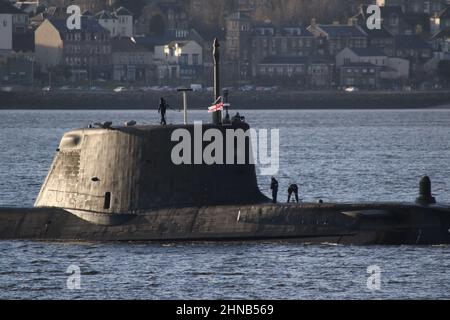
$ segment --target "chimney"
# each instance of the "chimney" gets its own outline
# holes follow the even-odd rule
[[[317,24],[316,25],[316,20],[317,19],[313,18],[311,20],[311,26],[312,28],[316,28]]]
[[[348,26],[355,26],[357,21],[356,18],[349,18],[348,21]]]
[[[334,22],[333,20],[333,25],[340,25],[340,22],[336,20]]]

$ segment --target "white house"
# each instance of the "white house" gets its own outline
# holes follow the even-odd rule
[[[381,49],[375,48],[345,48],[336,55],[336,66],[339,67],[349,63],[369,63],[373,64],[377,66],[386,66],[388,57]]]
[[[123,7],[119,7],[114,13],[117,19],[118,23],[117,28],[118,36],[123,37],[132,37],[133,35],[133,16],[131,12],[125,8]]]
[[[10,3],[6,1],[0,1],[0,51],[9,51],[13,49],[13,34],[23,34],[27,31],[28,21],[28,15]]]
[[[409,77],[410,64],[408,60],[399,58],[394,58],[388,57],[380,48],[345,48],[336,55],[336,65],[339,69],[346,65],[358,63],[356,64],[367,63],[380,68],[380,79],[405,79]]]
[[[387,61],[386,68],[383,68],[380,73],[380,77],[383,79],[394,79],[392,80],[399,79],[403,79],[405,80],[409,78],[410,70],[410,64],[409,60],[400,58],[390,57],[389,57]]]
[[[13,46],[12,27],[12,16],[13,15],[9,14],[0,13],[0,51],[8,51],[12,50]]]
[[[110,36],[115,38],[118,34],[117,25],[118,25],[116,17],[109,11],[107,10],[102,10],[95,15],[95,17],[101,26],[110,32]]]
[[[166,45],[155,46],[155,59],[158,65],[160,79],[194,79],[202,75],[203,71],[203,49],[196,41],[190,40],[186,40],[184,41],[173,41]]]
[[[107,10],[103,10],[97,13],[95,17],[98,21],[100,25],[109,31],[112,38],[117,37],[123,37],[128,38],[133,36],[133,16],[131,12],[123,7],[121,7],[116,10],[117,11],[111,12]]]

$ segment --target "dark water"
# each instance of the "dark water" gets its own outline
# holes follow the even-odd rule
[[[173,244],[113,243],[41,243],[14,241],[0,243],[0,298],[76,298],[81,299],[100,298],[167,299],[242,298],[305,299],[336,298],[429,298],[450,299],[450,250],[448,246],[428,247],[362,247],[322,245],[306,245],[278,242],[254,243],[177,243]],[[303,200],[310,201],[320,198],[332,201],[363,201],[370,200],[411,201],[416,197],[419,177],[426,173],[432,178],[434,194],[440,202],[450,202],[450,110],[394,111],[246,111],[245,115],[254,128],[280,128],[280,190],[285,190],[290,182],[298,182]],[[32,206],[62,135],[68,129],[85,126],[91,122],[111,120],[118,124],[131,119],[153,124],[158,120],[155,112],[131,111],[0,111],[0,206]],[[381,268],[381,288],[377,292],[367,289],[367,266],[376,265]],[[66,270],[72,264],[81,268],[81,290],[68,290]],[[209,115],[203,111],[190,112],[190,119],[209,121]],[[259,185],[268,194],[269,177],[259,176]],[[168,115],[171,122],[181,122],[182,114],[173,112]]]

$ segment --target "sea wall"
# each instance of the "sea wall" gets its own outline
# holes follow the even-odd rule
[[[333,108],[356,108],[361,109],[384,108],[424,108],[450,104],[450,91],[425,91],[403,92],[355,92],[351,93],[332,91],[310,92],[296,91],[260,92],[253,91],[249,92],[230,92],[230,101],[234,109],[271,109],[275,108],[286,109]],[[160,98],[165,97],[173,108],[180,108],[182,103],[181,95],[175,92],[126,92],[116,93],[112,92],[68,91],[55,91],[51,92],[35,91],[16,92],[0,92],[0,109],[156,109]],[[205,109],[213,103],[212,92],[194,92],[189,94],[189,108],[194,109]]]

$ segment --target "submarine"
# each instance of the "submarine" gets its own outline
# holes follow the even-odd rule
[[[175,164],[172,157],[177,141],[173,141],[173,134],[180,129],[195,136],[196,124],[161,125],[136,125],[113,126],[110,122],[94,127],[71,130],[63,135],[52,164],[36,200],[34,208],[0,208],[0,240],[67,241],[256,241],[261,240],[292,241],[302,243],[329,243],[355,245],[439,245],[450,244],[450,205],[438,204],[432,195],[430,177],[421,178],[418,198],[412,203],[274,203],[258,189],[255,165],[248,161],[240,164],[226,165],[214,163]],[[227,115],[223,120],[221,110],[212,112],[212,122],[201,126],[202,134],[213,129],[234,141],[235,137],[226,135],[227,131],[249,131],[250,125],[245,121],[224,121],[228,116],[228,108]],[[219,45],[216,39],[214,43],[214,99],[220,98]],[[236,144],[233,156],[240,152],[251,154],[251,139],[246,138],[242,146],[243,150],[238,150]],[[192,158],[192,154],[183,156]]]

